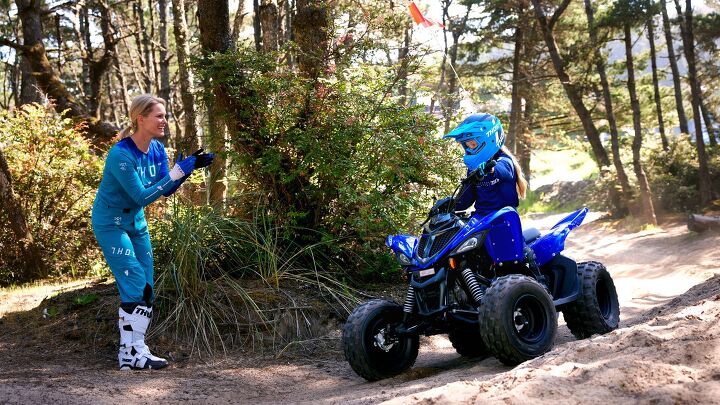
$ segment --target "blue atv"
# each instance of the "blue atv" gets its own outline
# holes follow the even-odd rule
[[[600,262],[577,262],[561,254],[568,233],[581,224],[588,210],[584,208],[572,213],[561,220],[544,236],[535,228],[522,230],[519,216],[515,209],[506,207],[485,216],[454,211],[457,188],[453,196],[438,200],[430,211],[420,238],[409,235],[389,235],[386,241],[405,271],[409,285],[403,306],[388,300],[377,299],[366,302],[355,309],[349,317],[342,331],[342,343],[346,359],[357,374],[370,381],[392,377],[412,367],[418,354],[420,335],[446,334],[459,355],[470,357],[493,356],[505,364],[512,366],[541,355],[553,347],[557,329],[557,311],[562,311],[568,327],[577,338],[587,338],[594,334],[603,334],[618,328],[620,312],[617,293],[612,278]]]

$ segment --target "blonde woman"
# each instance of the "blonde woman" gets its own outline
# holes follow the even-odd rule
[[[121,300],[119,311],[120,347],[118,357],[120,370],[141,369],[158,369],[167,366],[167,361],[152,354],[144,340],[152,316],[153,288],[153,262],[152,249],[143,207],[163,196],[170,196],[190,175],[194,169],[205,167],[212,163],[214,154],[203,154],[201,150],[186,158],[180,155],[173,167],[168,168],[168,159],[164,146],[158,139],[164,136],[166,121],[165,100],[150,95],[140,95],[132,101],[129,113],[131,125],[121,132],[122,139],[111,148],[106,159],[101,183],[97,192],[92,210],[92,227],[107,263],[115,277]]]

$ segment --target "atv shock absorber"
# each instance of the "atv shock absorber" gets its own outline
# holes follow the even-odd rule
[[[466,268],[466,269],[462,271],[461,275],[475,302],[479,305],[484,295],[484,293],[479,284],[473,272],[470,268]]]
[[[405,316],[407,316],[411,315],[414,311],[415,301],[415,291],[413,286],[409,286],[405,299],[403,307],[403,312],[408,315]]]

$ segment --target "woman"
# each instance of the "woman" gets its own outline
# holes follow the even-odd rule
[[[474,186],[472,182],[468,182],[464,187],[456,202],[456,210],[464,210],[470,207],[474,202],[476,212],[482,215],[510,206],[517,209],[520,198],[524,198],[527,190],[527,183],[517,160],[504,145],[505,137],[500,120],[491,114],[473,114],[468,117],[455,129],[446,135],[445,138],[453,138],[462,146],[465,152],[464,161],[468,169],[468,174],[476,179]]]
[[[106,159],[103,175],[92,209],[92,227],[107,262],[116,279],[121,301],[119,313],[120,347],[118,357],[120,370],[139,369],[158,369],[167,366],[167,360],[152,355],[144,340],[152,315],[153,289],[153,260],[151,244],[143,208],[162,196],[170,196],[190,175],[194,169],[205,167],[212,163],[214,154],[203,154],[201,150],[184,159],[181,154],[172,169],[168,170],[168,158],[163,144],[156,139],[164,136],[166,121],[165,100],[149,95],[140,95],[132,101],[129,113],[131,125],[121,132],[122,139],[111,148]]]

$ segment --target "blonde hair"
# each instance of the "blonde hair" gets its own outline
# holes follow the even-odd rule
[[[164,99],[148,94],[143,94],[134,98],[130,106],[129,112],[129,116],[131,124],[125,128],[120,133],[120,138],[125,138],[131,136],[138,128],[137,119],[139,115],[147,116],[155,105],[160,104],[166,107],[166,102]]]
[[[510,157],[513,163],[515,169],[516,175],[516,187],[518,194],[521,199],[525,198],[527,190],[527,182],[522,171],[522,169],[517,159],[504,144],[501,148],[501,151]]]

